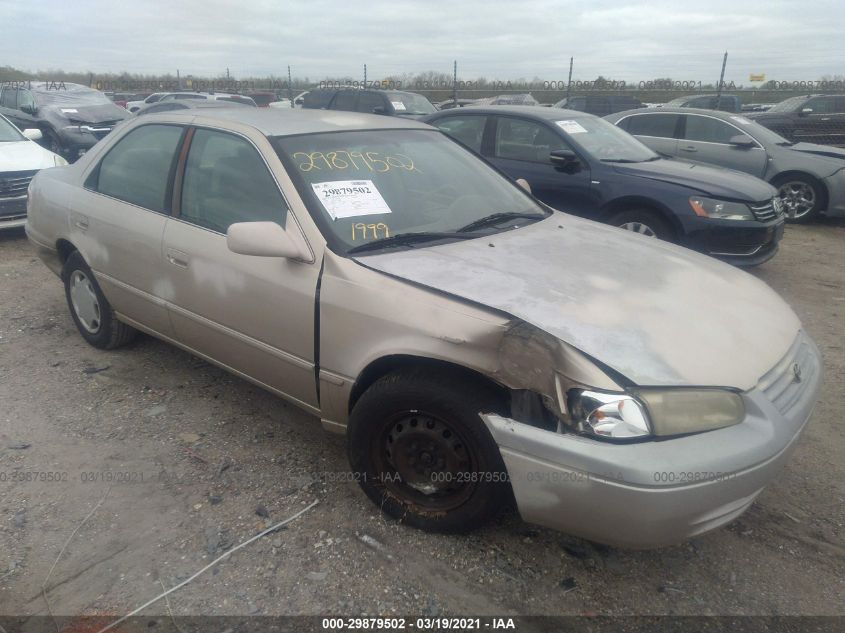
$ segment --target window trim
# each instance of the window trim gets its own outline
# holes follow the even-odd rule
[[[146,211],[167,217],[172,217],[172,196],[174,181],[174,177],[181,147],[183,146],[188,127],[184,124],[152,121],[141,124],[128,130],[115,141],[97,161],[93,168],[86,175],[82,185],[84,190]],[[182,130],[168,173],[168,181],[165,191],[165,210],[161,211],[147,208],[126,200],[109,195],[98,190],[101,165],[117,146],[125,139],[133,133],[138,130],[152,125],[177,127]]]

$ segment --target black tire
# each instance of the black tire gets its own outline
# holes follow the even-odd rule
[[[88,343],[99,349],[114,349],[129,343],[137,334],[137,330],[117,319],[111,306],[103,294],[90,269],[78,251],[73,251],[65,262],[62,272],[66,298],[70,312],[79,332]],[[96,298],[96,307],[92,312],[76,306],[74,296],[75,288],[80,288]]]
[[[773,179],[771,184],[778,189],[779,195],[784,204],[784,210],[787,222],[799,224],[813,222],[826,206],[826,192],[820,184],[812,177],[801,174],[779,176]],[[794,217],[790,217],[788,209],[791,204],[791,196],[798,196],[801,190],[811,192],[813,204],[809,209],[798,214]]]
[[[504,412],[502,397],[493,389],[458,372],[424,369],[397,371],[379,379],[359,398],[351,414],[347,429],[347,451],[352,471],[367,496],[386,514],[413,527],[436,532],[467,532],[483,524],[512,503],[512,494],[499,450],[478,412]]]
[[[677,241],[674,232],[669,224],[657,212],[647,209],[635,208],[616,213],[607,218],[606,223],[618,227],[623,228],[652,237],[671,242]]]

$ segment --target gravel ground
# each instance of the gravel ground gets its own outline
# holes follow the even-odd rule
[[[186,578],[224,552],[317,500],[318,504],[282,530],[255,541],[170,596],[172,611],[179,615],[326,614],[426,614],[845,615],[842,403],[845,399],[845,222],[789,227],[779,255],[753,272],[776,289],[793,306],[824,354],[826,375],[820,402],[808,430],[787,468],[745,515],[726,528],[660,551],[630,552],[603,547],[522,523],[515,515],[467,536],[425,534],[384,519],[353,482],[346,481],[343,439],[323,432],[317,419],[243,381],[157,340],[143,336],[128,348],[105,353],[88,346],[73,328],[59,280],[35,257],[21,231],[0,235],[0,615],[47,614],[42,583],[54,614],[123,614]],[[165,615],[168,607],[162,600],[143,613]],[[26,481],[27,473],[55,473],[44,480]],[[719,319],[718,311],[701,318]]]

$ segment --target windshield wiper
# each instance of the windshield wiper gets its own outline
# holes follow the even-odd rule
[[[472,234],[463,234],[460,232],[414,232],[412,233],[401,233],[386,237],[377,239],[351,248],[346,251],[349,254],[382,248],[383,247],[407,245],[416,243],[436,240],[441,239],[471,239],[479,236]]]
[[[613,159],[605,158],[600,159],[601,162],[616,163],[636,163],[641,161],[634,160],[625,158]]]
[[[531,219],[542,219],[547,216],[541,214],[525,212],[502,212],[492,214],[478,219],[458,229],[458,232],[470,232],[482,228],[500,223],[507,220],[524,218]]]

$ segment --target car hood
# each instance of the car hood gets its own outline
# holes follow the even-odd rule
[[[803,153],[832,158],[845,160],[845,148],[840,148],[831,146],[801,142],[786,147],[786,149]]]
[[[59,118],[67,121],[71,124],[112,123],[128,118],[130,114],[124,109],[112,103],[91,105],[76,105],[71,102],[67,104],[43,106],[46,118]]]
[[[725,263],[667,243],[557,212],[547,219],[506,233],[442,245],[359,257],[355,260],[369,268],[501,311],[539,328],[587,354],[641,386],[720,386],[748,390],[788,352],[800,329],[800,322],[787,304],[762,281]]]
[[[755,177],[732,170],[708,166],[676,160],[666,160],[662,159],[647,162],[624,164],[611,164],[617,173],[683,186],[702,194],[719,198],[750,202],[758,202],[772,198],[776,192],[770,185]]]
[[[0,177],[2,172],[13,171],[22,171],[37,170],[55,166],[54,154],[32,141],[26,140],[25,141],[9,142],[0,143]]]

